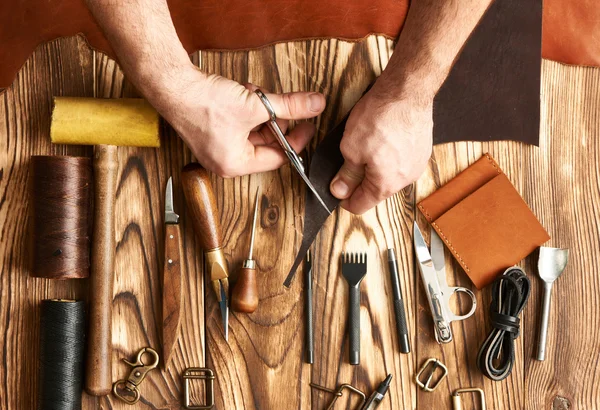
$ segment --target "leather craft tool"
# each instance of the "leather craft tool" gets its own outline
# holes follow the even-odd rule
[[[313,286],[311,254],[309,249],[307,253],[304,267],[305,271],[305,281],[304,285],[305,299],[305,347],[306,351],[305,358],[305,362],[309,364],[314,364],[314,331],[313,308]]]
[[[223,251],[223,246],[221,230],[216,202],[210,181],[209,173],[200,164],[190,163],[183,168],[181,175],[181,180],[188,211],[188,214],[191,218],[197,238],[204,252],[204,257],[206,273],[209,277],[220,308],[225,340],[228,340],[228,324],[229,312],[228,295],[229,291],[228,268]]]
[[[253,253],[256,227],[258,211],[258,204],[259,192],[257,188],[255,199],[255,203],[250,242],[249,254],[248,258],[244,261],[238,277],[237,282],[232,292],[231,305],[234,311],[245,313],[253,313],[256,309],[259,303],[259,298],[257,285],[256,268],[256,262],[253,258]]]
[[[464,388],[462,389],[458,389],[453,392],[452,396],[453,410],[463,410],[462,401],[461,395],[465,393],[472,393],[476,394],[479,398],[480,410],[486,410],[485,397],[484,391],[480,388]]]
[[[373,410],[377,408],[385,396],[389,388],[392,379],[392,375],[390,373],[380,384],[377,388],[371,395],[360,409],[361,410]]]
[[[444,249],[444,245],[441,239],[433,229],[431,231],[431,254],[415,220],[414,225],[414,244],[422,280],[424,285],[433,319],[435,338],[438,343],[449,343],[453,338],[450,323],[454,321],[464,320],[471,316],[475,311],[477,305],[476,298],[472,291],[466,288],[460,287],[449,287],[446,278]],[[471,299],[472,303],[470,311],[464,315],[455,315],[450,306],[450,297],[457,292],[461,292],[467,294]]]
[[[490,306],[490,318],[493,328],[480,349],[477,358],[477,364],[481,372],[488,378],[495,381],[499,381],[508,377],[512,370],[515,359],[515,341],[519,335],[520,315],[529,298],[531,285],[524,271],[518,267],[511,267],[493,282],[491,292],[492,298]]]
[[[117,146],[159,147],[160,143],[159,138],[159,122],[158,113],[143,99],[105,99],[57,97],[54,101],[50,134],[52,142],[56,144],[69,144],[96,145],[94,151],[94,176],[95,190],[90,280],[89,285],[89,314],[90,322],[87,336],[88,344],[86,362],[85,387],[87,392],[100,397],[111,392],[112,362],[112,311],[115,250],[115,202],[119,164]]]
[[[289,143],[277,122],[277,117],[273,108],[265,94],[261,90],[256,90],[255,92],[265,107],[268,113],[270,118],[267,124],[269,128],[276,138],[294,168],[301,177],[307,186],[326,211],[330,214],[331,212],[325,203],[321,198],[319,193],[315,188],[309,179],[305,171],[303,162],[293,148]]]
[[[440,385],[442,381],[448,374],[448,370],[446,366],[441,362],[437,359],[433,358],[429,358],[423,365],[416,375],[415,378],[416,383],[423,391],[428,392],[432,392]],[[441,374],[437,381],[434,385],[431,385],[435,373],[438,368],[441,369]],[[425,374],[425,372],[429,367],[430,369],[424,381],[421,379],[421,375]]]
[[[175,212],[173,195],[172,176],[168,180],[165,191],[165,252],[163,276],[162,299],[162,315],[163,320],[162,324],[163,338],[163,361],[165,370],[168,367],[173,349],[178,337],[180,323],[182,296],[182,253],[181,236],[179,222],[179,215]]]
[[[184,407],[189,410],[208,410],[213,408],[215,403],[214,398],[214,384],[215,376],[213,371],[208,368],[188,368],[183,372],[184,386]],[[205,380],[205,404],[201,405],[195,405],[191,404],[190,382],[193,380]]]
[[[388,251],[388,263],[391,279],[394,304],[394,311],[396,323],[396,328],[398,336],[398,341],[401,353],[410,353],[410,343],[408,333],[408,329],[406,321],[406,317],[405,308],[402,296],[398,271],[398,267],[395,252],[393,248],[389,248]]]
[[[326,410],[330,410],[334,409],[335,404],[338,399],[343,396],[343,391],[348,390],[352,393],[357,395],[361,397],[360,406],[361,410],[366,400],[366,395],[360,390],[356,388],[349,384],[343,384],[339,386],[334,390],[318,385],[314,383],[310,383],[311,388],[314,388],[334,395],[334,397],[329,405]]]
[[[141,396],[138,387],[146,377],[148,372],[158,367],[159,361],[159,355],[155,350],[149,347],[145,347],[138,352],[135,362],[130,362],[125,359],[122,360],[128,365],[132,367],[130,374],[127,379],[118,380],[113,386],[113,394],[122,401],[130,405],[136,404],[139,400]],[[146,365],[142,359],[145,353],[151,357],[151,362]],[[130,394],[123,394],[121,390],[122,390]]]
[[[538,265],[538,273],[544,284],[544,294],[543,299],[536,359],[542,361],[545,359],[546,345],[549,319],[552,288],[555,280],[561,275],[567,265],[569,252],[568,249],[564,249],[545,247],[540,247]]]
[[[348,319],[347,324],[349,335],[349,363],[357,366],[360,362],[360,284],[367,272],[367,253],[342,253],[342,274],[348,283],[349,291]]]

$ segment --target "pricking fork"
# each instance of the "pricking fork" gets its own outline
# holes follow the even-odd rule
[[[360,361],[360,284],[367,272],[367,253],[348,253],[342,252],[342,274],[348,283],[349,289],[349,305],[348,318],[349,340],[349,361],[351,365],[358,365]]]

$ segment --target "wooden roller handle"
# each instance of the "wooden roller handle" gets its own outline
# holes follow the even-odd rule
[[[94,163],[95,196],[94,209],[94,228],[91,259],[92,264],[89,289],[89,320],[88,345],[86,365],[86,391],[90,394],[96,396],[104,396],[110,394],[112,383],[112,337],[111,333],[115,246],[114,208],[116,192],[118,168],[118,155],[116,146],[101,145],[95,147],[94,154],[95,158]]]
[[[181,180],[188,210],[188,215],[191,217],[195,232],[201,246],[205,250],[210,250],[222,247],[221,232],[216,201],[212,188],[209,175],[207,170],[197,163],[190,163],[183,168],[181,176]]]
[[[257,286],[256,270],[246,267],[242,267],[240,271],[239,277],[232,293],[231,304],[233,310],[238,312],[247,313],[253,313],[256,309],[259,303],[258,289]]]

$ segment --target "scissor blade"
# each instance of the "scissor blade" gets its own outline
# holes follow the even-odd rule
[[[222,284],[220,282],[220,287],[221,299],[219,303],[222,319],[223,327],[224,325],[225,340],[228,341],[228,318],[229,312],[228,307],[227,296],[225,292],[225,290]]]
[[[444,243],[435,230],[432,227],[431,232],[431,240],[430,238],[431,245],[430,250],[433,263],[435,269],[438,274],[443,274],[445,278],[445,262],[444,247]]]
[[[415,252],[420,264],[430,266],[432,261],[430,253],[426,243],[420,230],[415,220],[413,229],[414,239]]]
[[[179,215],[176,214],[174,210],[173,192],[172,181],[172,177],[170,177],[167,182],[165,193],[165,223],[176,224],[178,223]]]
[[[305,173],[298,170],[298,172],[308,187],[310,189],[324,209],[327,210],[328,214],[331,215],[331,212],[320,196],[317,191],[308,178]]]

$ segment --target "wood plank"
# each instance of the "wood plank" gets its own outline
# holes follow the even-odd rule
[[[217,371],[216,409],[325,409],[332,397],[309,389],[310,381],[329,387],[348,382],[369,393],[388,372],[394,374],[394,383],[380,409],[409,409],[450,408],[450,393],[458,387],[479,386],[486,391],[488,409],[600,408],[600,394],[593,381],[599,376],[595,364],[599,354],[597,301],[600,284],[594,272],[598,269],[598,175],[600,119],[600,70],[543,62],[542,133],[540,149],[515,143],[459,143],[436,147],[427,172],[418,182],[360,218],[341,210],[329,220],[314,246],[316,361],[312,367],[303,363],[303,282],[298,277],[289,291],[281,285],[301,240],[304,185],[288,166],[270,173],[225,180],[212,176],[225,235],[226,253],[234,279],[247,251],[255,188],[261,187],[260,220],[256,241],[261,301],[258,311],[251,315],[232,313],[229,345],[222,338],[220,315],[212,290],[204,288],[201,252],[187,218],[179,181],[179,171],[193,156],[166,124],[161,149],[119,148],[120,164],[116,219],[118,240],[113,325],[113,379],[124,378],[130,370],[119,359],[132,357],[142,346],[160,348],[161,272],[163,264],[163,231],[164,185],[171,174],[174,178],[176,209],[181,216],[185,254],[184,301],[181,338],[169,369],[152,371],[140,388],[143,398],[139,405],[130,407],[111,397],[99,399],[84,395],[84,409],[179,408],[182,391],[180,374],[185,367],[207,364]],[[453,325],[455,342],[440,348],[433,339],[429,310],[415,266],[412,245],[412,221],[416,216],[423,228],[426,224],[414,211],[414,203],[449,180],[485,152],[491,152],[552,236],[551,245],[571,248],[571,263],[555,288],[550,329],[548,358],[542,364],[534,360],[541,288],[532,256],[523,264],[533,281],[532,298],[522,316],[522,333],[517,342],[517,360],[513,374],[505,381],[496,384],[481,377],[475,362],[478,350],[489,329],[489,291],[477,292],[479,307],[474,317]],[[48,135],[52,95],[93,96],[92,53],[80,38],[69,38],[40,47],[24,66],[13,85],[0,98],[0,255],[0,355],[0,409],[34,409],[37,384],[39,301],[49,297],[86,298],[86,281],[54,281],[28,278],[25,240],[28,221],[27,168],[30,154],[91,155],[91,147],[51,146]],[[362,43],[318,40],[278,45],[255,51],[230,53],[202,53],[192,58],[206,70],[264,86],[275,91],[316,90],[328,97],[327,111],[317,119],[318,135],[311,144],[311,149],[359,98],[365,86],[385,67],[393,43],[373,36]],[[348,290],[339,268],[340,252],[369,251],[369,273],[362,286],[361,311],[362,366],[354,367],[347,364],[346,311]],[[413,350],[411,355],[399,355],[392,313],[390,285],[384,251],[394,245],[398,255]],[[137,95],[113,61],[97,55],[98,97],[116,97]],[[428,356],[441,357],[452,373],[436,393],[418,393],[413,381],[414,372]],[[458,265],[449,259],[448,283],[472,287]],[[343,396],[338,408],[351,406]],[[194,391],[194,398],[200,400],[201,388]],[[467,398],[464,409],[475,408]]]
[[[600,407],[600,390],[595,382],[600,376],[597,360],[600,353],[598,298],[600,294],[600,280],[598,273],[600,249],[599,214],[597,204],[599,199],[600,161],[600,69],[571,67],[548,61],[543,64],[542,99],[542,125],[539,149],[527,147],[524,165],[526,172],[524,196],[529,204],[542,221],[552,238],[548,246],[570,248],[569,262],[563,274],[555,283],[552,298],[546,359],[543,363],[533,359],[537,351],[538,330],[543,286],[537,276],[537,260],[533,260],[529,268],[532,274],[533,290],[524,325],[525,355],[525,409],[550,408],[554,410],[571,409],[591,409]]]

